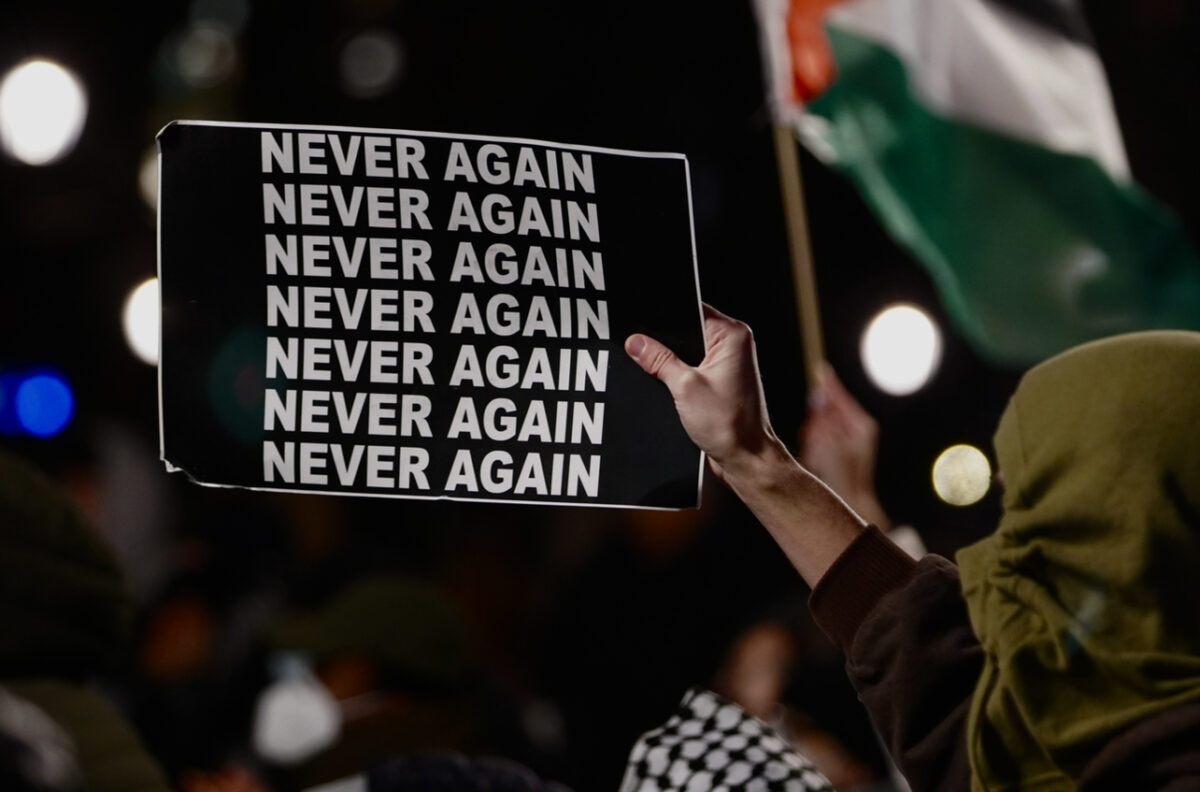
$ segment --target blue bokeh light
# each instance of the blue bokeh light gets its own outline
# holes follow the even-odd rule
[[[48,438],[58,435],[67,427],[73,417],[75,404],[73,393],[65,380],[58,375],[47,373],[39,373],[28,377],[17,387],[14,400],[17,420],[21,428],[30,435],[42,438]]]

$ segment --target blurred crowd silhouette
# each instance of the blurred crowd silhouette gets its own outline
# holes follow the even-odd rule
[[[269,494],[195,487],[163,473],[152,451],[111,426],[85,443],[88,453],[36,460],[55,480],[34,470],[36,464],[5,454],[1,504],[12,565],[26,570],[3,585],[5,613],[19,613],[1,669],[0,725],[7,773],[29,789],[181,789],[187,792],[303,790],[358,777],[387,759],[394,779],[416,771],[395,761],[428,761],[450,774],[499,757],[521,769],[519,783],[556,783],[581,792],[617,789],[634,741],[667,718],[690,686],[711,687],[787,734],[842,788],[862,788],[888,779],[887,764],[842,672],[840,653],[811,623],[795,573],[742,505],[717,482],[708,482],[702,509],[677,512],[536,508]],[[96,763],[115,749],[94,734],[121,732],[126,759]],[[62,704],[38,691],[43,684],[61,687],[85,704]],[[54,637],[26,648],[24,635]]]

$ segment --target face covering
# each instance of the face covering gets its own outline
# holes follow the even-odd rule
[[[994,439],[999,465],[1005,480],[1004,515],[995,534],[957,554],[972,627],[985,650],[985,667],[972,701],[967,734],[973,790],[1074,790],[1074,779],[1105,744],[1137,722],[1200,696],[1200,333],[1154,332],[1126,335],[1084,345],[1043,363],[1026,374],[1003,415]]]
[[[253,724],[253,745],[258,755],[269,762],[286,766],[300,763],[335,743],[341,732],[341,715],[337,701],[313,674],[308,662],[300,655],[289,654],[278,657],[275,661],[277,680],[263,692],[258,701]]]

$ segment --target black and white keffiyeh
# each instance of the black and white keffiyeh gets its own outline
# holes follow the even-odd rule
[[[834,792],[831,783],[769,725],[751,716],[736,704],[725,700],[710,691],[694,688],[685,695],[676,711],[663,726],[647,733],[634,745],[619,792]]]

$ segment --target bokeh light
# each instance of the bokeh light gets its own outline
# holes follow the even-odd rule
[[[75,402],[73,394],[67,382],[57,374],[41,373],[26,378],[16,389],[15,398],[16,416],[21,428],[27,433],[40,438],[48,438],[58,435],[68,426],[74,414]]]
[[[0,143],[7,154],[29,165],[45,165],[60,159],[72,150],[82,131],[87,116],[87,98],[82,84],[74,74],[62,66],[46,59],[31,59],[18,64],[7,73],[0,84]]]
[[[940,360],[942,343],[939,329],[927,313],[915,306],[908,304],[895,304],[884,309],[869,324],[862,337],[860,352],[866,372],[873,383],[884,392],[894,395],[908,395],[920,389],[930,380]]]
[[[349,40],[342,49],[339,65],[342,87],[346,94],[359,99],[373,98],[387,93],[398,81],[404,64],[404,51],[399,39],[388,30],[372,29],[358,34]]]
[[[157,145],[151,145],[144,153],[139,164],[138,175],[139,194],[146,205],[153,211],[157,212],[158,196],[158,152]]]
[[[175,44],[175,65],[183,82],[193,88],[208,88],[218,85],[232,75],[238,59],[237,45],[229,29],[217,22],[207,21],[191,24]]]
[[[939,498],[950,505],[965,506],[976,503],[986,495],[991,485],[992,475],[991,467],[987,458],[978,448],[965,444],[958,444],[945,449],[934,462],[932,473],[933,486]]]
[[[150,278],[139,285],[129,294],[124,305],[122,323],[126,340],[130,348],[137,357],[149,365],[157,365],[159,357],[159,307],[160,303],[158,282],[156,278]]]
[[[234,33],[240,33],[247,22],[250,12],[248,0],[193,0],[189,12],[190,17],[193,22],[213,22],[217,23]]]

